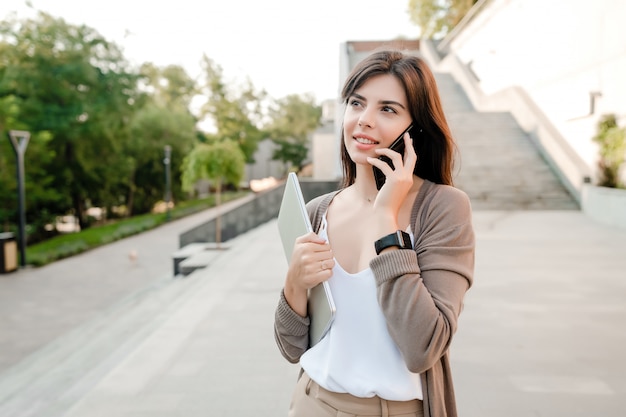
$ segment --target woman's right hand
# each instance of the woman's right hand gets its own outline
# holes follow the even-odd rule
[[[287,274],[284,291],[286,300],[294,311],[303,317],[307,317],[307,301],[308,289],[312,288],[322,282],[327,280],[331,277],[333,268],[335,263],[330,245],[325,240],[320,238],[317,234],[311,232],[296,239]]]

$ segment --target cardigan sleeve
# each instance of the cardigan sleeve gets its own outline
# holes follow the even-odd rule
[[[309,317],[303,317],[296,313],[289,305],[284,296],[284,291],[281,291],[279,302],[275,311],[274,334],[277,345],[283,357],[291,363],[297,363],[308,347],[309,342],[308,338],[310,321]]]
[[[452,187],[440,186],[433,194],[429,203],[422,206],[426,212],[422,213],[420,227],[416,232],[414,249],[390,251],[377,256],[370,263],[376,279],[378,301],[385,316],[390,334],[398,346],[410,371],[420,373],[430,369],[447,351],[457,327],[457,320],[462,308],[464,295],[471,285],[473,277],[475,240],[472,224],[470,203],[465,193]]]
[[[282,289],[277,307],[275,311],[274,334],[277,345],[283,357],[291,363],[297,363],[301,357],[309,347],[309,334],[310,318],[301,316],[293,310],[287,301]],[[317,232],[323,215],[336,192],[332,192],[315,198],[307,204],[307,211],[311,220],[313,229]]]

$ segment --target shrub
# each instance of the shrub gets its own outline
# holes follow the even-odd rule
[[[616,188],[624,188],[620,181],[620,166],[624,163],[626,155],[626,129],[618,127],[616,116],[613,114],[608,114],[603,117],[598,124],[598,133],[593,139],[599,146],[599,159],[598,164],[600,171],[600,177],[598,183],[601,186]]]
[[[27,247],[26,259],[28,264],[39,267],[55,261],[75,255],[100,246],[155,228],[167,222],[166,213],[150,213],[131,217],[116,221],[112,221],[104,225],[92,227],[75,233],[63,234]],[[181,202],[170,212],[171,220],[178,219],[215,206],[215,198],[211,196],[205,199]],[[225,195],[224,202],[245,196],[247,191],[239,191],[237,192],[230,192]]]

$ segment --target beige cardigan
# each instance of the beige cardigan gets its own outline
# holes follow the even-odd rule
[[[473,280],[475,242],[469,198],[461,191],[452,187],[425,181],[417,195],[411,214],[411,224],[415,239],[414,250],[399,250],[386,252],[374,258],[370,263],[377,285],[377,297],[386,320],[390,334],[402,353],[409,371],[421,374],[424,399],[424,416],[429,417],[457,417],[456,405],[448,354],[453,335],[457,328],[457,320],[463,305],[463,299]],[[275,338],[282,354],[290,363],[296,363],[308,348],[308,334],[309,318],[300,316],[292,310],[282,292],[275,314]],[[314,230],[318,230],[322,218],[336,192],[315,198],[307,204]]]

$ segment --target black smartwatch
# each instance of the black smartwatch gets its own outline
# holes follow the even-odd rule
[[[401,249],[411,249],[412,247],[411,239],[409,234],[400,230],[383,237],[375,242],[375,246],[376,254],[378,255],[385,249],[389,247],[397,247]]]

